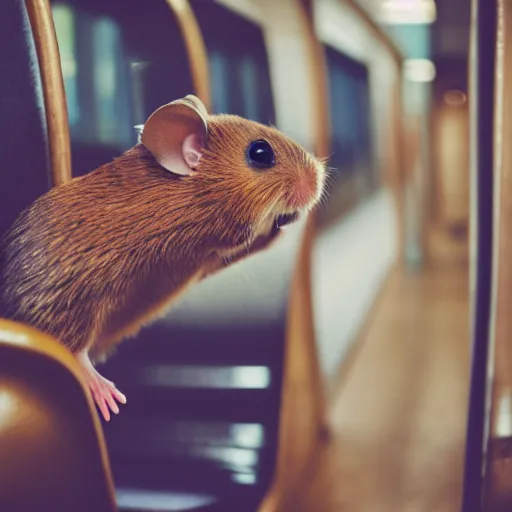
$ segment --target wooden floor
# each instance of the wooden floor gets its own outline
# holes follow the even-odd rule
[[[319,456],[305,485],[297,493],[286,512],[457,512],[460,508],[469,367],[468,288],[468,272],[466,249],[438,238],[433,239],[434,258],[430,266],[419,274],[408,274],[398,271],[391,276],[364,332],[356,355],[332,404],[332,439]]]

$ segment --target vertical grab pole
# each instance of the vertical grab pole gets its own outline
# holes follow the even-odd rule
[[[67,108],[64,84],[61,67],[58,43],[52,16],[49,0],[26,0],[26,5],[31,25],[40,67],[46,113],[48,125],[48,134],[50,153],[50,160],[52,171],[52,186],[58,186],[70,181],[72,176],[71,165],[71,148]]]
[[[470,248],[471,274],[470,278],[472,349],[471,376],[465,455],[462,512],[480,512],[482,508],[485,431],[486,430],[487,374],[489,355],[489,340],[493,246],[493,167],[495,56],[497,7],[496,0],[472,0],[471,14],[470,79],[469,95],[470,103],[470,158],[471,244]]]

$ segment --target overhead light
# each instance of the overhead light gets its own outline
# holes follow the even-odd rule
[[[435,79],[436,73],[436,69],[434,64],[431,60],[425,59],[406,59],[404,62],[404,75],[406,80],[413,82],[431,82]]]
[[[457,90],[449,90],[444,94],[443,99],[444,103],[452,107],[457,107],[461,106],[466,103],[467,99],[466,95],[463,91]]]
[[[435,0],[383,0],[380,4],[379,21],[385,24],[432,24],[436,19],[437,14]]]

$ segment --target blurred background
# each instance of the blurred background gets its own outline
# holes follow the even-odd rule
[[[470,177],[468,71],[471,0],[154,0],[118,2],[99,0],[50,0],[58,46],[69,123],[71,175],[80,177],[136,144],[136,130],[158,106],[194,92],[212,113],[231,113],[277,127],[317,156],[328,158],[331,175],[323,202],[308,221],[291,228],[277,246],[199,284],[163,319],[123,345],[102,370],[129,397],[127,407],[103,429],[114,478],[117,504],[121,510],[195,510],[288,512],[454,512],[461,509],[470,382]]]

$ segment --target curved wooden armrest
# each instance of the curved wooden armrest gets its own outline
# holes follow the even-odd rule
[[[315,218],[311,216],[306,227],[292,280],[287,321],[284,373],[281,396],[280,429],[276,471],[273,484],[257,512],[276,512],[286,509],[288,499],[307,474],[307,469],[319,447],[329,438],[330,431],[325,416],[324,392],[314,335],[311,283],[311,258],[315,229]]]
[[[77,363],[71,353],[54,339],[30,327],[0,318],[0,509],[12,511],[25,510],[61,510],[111,512],[116,511],[113,483],[101,425]]]

